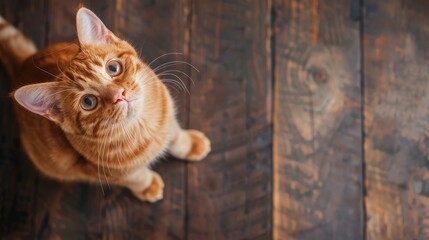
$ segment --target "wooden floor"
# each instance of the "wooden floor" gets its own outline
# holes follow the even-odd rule
[[[0,4],[0,14],[22,30],[41,48],[58,41],[75,39],[75,12],[80,1],[96,12],[111,30],[128,40],[150,61],[166,53],[177,52],[184,53],[163,56],[154,62],[153,67],[172,61],[188,61],[198,68],[200,73],[185,64],[173,67],[193,77],[195,84],[183,78],[191,92],[174,92],[183,126],[201,129],[211,138],[213,151],[205,161],[195,164],[166,159],[155,166],[166,182],[165,200],[155,204],[140,203],[124,188],[105,186],[104,196],[99,185],[59,183],[45,178],[36,171],[21,149],[8,95],[9,79],[1,67],[0,76],[0,239],[168,239],[217,240],[228,239],[377,240],[429,240],[429,2],[422,0],[189,0],[18,0],[2,0]]]

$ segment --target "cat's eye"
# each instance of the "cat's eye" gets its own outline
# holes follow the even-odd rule
[[[108,61],[106,65],[106,72],[111,76],[116,76],[122,73],[122,67],[121,62],[115,59],[111,59],[113,60]]]
[[[93,95],[89,94],[85,95],[81,98],[80,104],[83,110],[90,111],[96,108],[98,101],[97,97]]]

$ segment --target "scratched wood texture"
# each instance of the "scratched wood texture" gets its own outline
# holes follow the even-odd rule
[[[271,0],[240,1],[192,1],[191,37],[190,54],[192,63],[199,67],[201,73],[192,73],[196,84],[191,88],[190,109],[190,127],[201,129],[211,137],[212,145],[212,154],[203,162],[188,165],[188,238],[197,240],[202,239],[271,239],[271,218],[272,206],[271,187],[271,149],[272,145],[271,122],[271,83],[270,22]]]
[[[274,239],[363,239],[362,191],[361,118],[360,58],[359,45],[359,22],[351,17],[349,1],[337,0],[314,1],[310,0],[299,1],[295,0],[288,1],[276,0],[274,6],[276,12],[274,24],[275,47],[274,130],[273,154],[274,158]]]
[[[367,215],[367,239],[375,240],[424,239],[429,239],[429,136],[429,94],[429,49],[428,45],[429,35],[429,16],[426,10],[429,8],[429,2],[416,0],[406,1],[393,0],[387,1],[367,0],[365,4],[364,34],[365,96],[365,131],[366,137],[365,146],[366,172],[365,170],[367,193],[366,199]]]
[[[1,142],[0,181],[1,185],[0,190],[0,238],[9,239],[30,239],[37,236],[35,225],[37,213],[36,209],[38,188],[38,180],[39,176],[20,148],[17,125],[14,119],[13,110],[11,104],[11,100],[8,96],[9,88],[9,79],[4,70],[3,66],[1,66],[1,109]],[[15,1],[2,2],[0,11],[3,16],[16,26],[23,30],[39,46],[45,46],[46,27],[47,18],[38,18],[39,14],[46,15],[46,2],[32,3],[24,7],[19,3]]]
[[[20,29],[40,47],[59,41],[76,39],[75,14],[78,4],[82,3],[93,10],[115,33],[131,42],[148,62],[162,56],[152,63],[153,68],[172,61],[186,61],[196,66],[199,72],[186,65],[171,66],[161,70],[176,70],[191,93],[177,90],[177,86],[169,86],[178,106],[180,120],[183,126],[201,129],[211,138],[213,151],[202,163],[187,163],[168,158],[157,164],[156,169],[163,177],[166,184],[164,200],[154,205],[138,202],[125,188],[104,185],[104,195],[99,185],[61,183],[47,179],[36,171],[21,149],[8,94],[10,80],[0,64],[0,239],[277,239],[353,239],[389,240],[404,239],[429,239],[429,124],[428,117],[429,33],[429,3],[423,0],[391,1],[364,0],[160,0],[5,0],[0,2],[0,14]],[[194,84],[185,76],[192,76]]]

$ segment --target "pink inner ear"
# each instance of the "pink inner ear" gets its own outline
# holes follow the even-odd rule
[[[81,8],[78,12],[76,18],[78,38],[80,43],[84,45],[89,45],[106,44],[110,43],[111,39],[109,31],[100,19],[91,11],[85,8]]]
[[[63,118],[63,114],[59,109],[56,101],[54,97],[55,93],[53,90],[52,83],[45,83],[41,84],[37,84],[29,85],[23,87],[19,89],[14,93],[14,97],[20,105],[32,112],[38,114],[56,122],[62,122]]]

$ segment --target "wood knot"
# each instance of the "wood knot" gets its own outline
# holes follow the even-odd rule
[[[421,154],[425,156],[429,159],[429,133],[427,132],[426,132],[419,138],[418,142],[418,146],[420,153]]]
[[[314,81],[318,84],[325,84],[328,80],[329,75],[328,74],[326,70],[321,68],[315,67],[311,67],[309,70],[309,72],[313,78]]]

